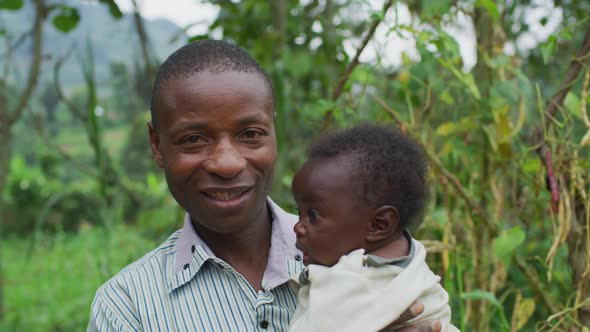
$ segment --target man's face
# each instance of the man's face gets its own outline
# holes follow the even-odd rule
[[[238,232],[257,222],[261,222],[266,213],[266,194],[272,178],[272,171],[276,156],[276,145],[273,119],[272,99],[269,88],[260,74],[230,71],[221,73],[201,72],[188,78],[172,79],[163,84],[156,107],[157,128],[150,127],[150,141],[156,162],[164,171],[170,191],[179,204],[188,212],[194,223],[217,233],[228,234]]]
[[[372,210],[365,202],[360,199],[357,190],[358,186],[351,181],[351,157],[340,156],[331,158],[313,159],[305,163],[301,169],[295,174],[292,187],[294,196],[299,212],[299,220],[294,228],[297,238],[296,247],[304,253],[303,259],[304,265],[317,264],[331,266],[338,262],[340,257],[356,249],[363,248],[369,227],[370,217]]]

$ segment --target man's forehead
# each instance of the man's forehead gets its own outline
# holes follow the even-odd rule
[[[185,77],[179,77],[171,78],[161,83],[158,99],[166,104],[170,104],[171,100],[179,97],[190,98],[199,98],[216,99],[219,97],[224,98],[224,96],[240,94],[246,96],[261,96],[268,99],[272,106],[272,91],[263,76],[255,72],[240,72],[236,71],[214,72],[206,71],[192,74]]]
[[[193,73],[182,76],[170,78],[161,83],[161,93],[174,89],[178,89],[179,86],[182,86],[193,92],[197,93],[203,90],[213,89],[217,89],[217,93],[221,95],[230,87],[248,90],[258,89],[272,96],[271,86],[261,74],[255,72],[235,71],[231,70],[223,71],[213,71],[207,70]],[[206,93],[211,94],[211,90]]]

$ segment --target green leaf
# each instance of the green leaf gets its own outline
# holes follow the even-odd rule
[[[439,0],[435,1],[425,1],[421,2],[422,6],[422,10],[421,12],[422,16],[427,18],[435,16],[440,17],[448,13],[452,6],[453,1],[449,0]]]
[[[565,100],[564,101],[564,105],[567,110],[578,119],[582,119],[581,108],[581,101],[579,97],[573,92],[569,92],[566,96]]]
[[[499,149],[498,148],[496,140],[496,130],[494,126],[490,125],[484,125],[482,128],[488,139],[488,141],[494,152],[495,152]]]
[[[493,110],[493,115],[496,134],[496,140],[499,142],[506,142],[511,138],[512,134],[512,125],[509,112],[509,108],[506,105],[496,110]]]
[[[495,295],[489,292],[482,290],[477,289],[471,291],[462,293],[460,297],[462,298],[460,299],[471,300],[485,300],[489,302],[495,306],[496,308],[501,309],[503,308],[502,304],[499,301],[495,296]]]
[[[546,42],[541,45],[540,48],[544,63],[547,64],[549,60],[553,55],[556,49],[557,40],[555,36],[551,35]]]
[[[541,167],[541,163],[539,159],[540,158],[526,158],[523,163],[521,167],[522,171],[530,175],[534,175],[535,174],[539,171],[539,167]]]
[[[526,236],[522,228],[517,226],[507,231],[502,232],[498,237],[493,240],[493,251],[495,258],[503,262],[507,265],[511,262],[512,256],[515,251],[524,241]]]
[[[446,136],[454,132],[456,127],[454,122],[446,122],[442,124],[436,129],[436,134],[440,136]]]
[[[477,0],[476,3],[476,7],[485,8],[488,12],[494,21],[495,22],[497,22],[499,18],[500,14],[496,4],[493,1],[489,0]]]
[[[75,8],[67,6],[60,7],[60,12],[53,18],[52,22],[55,27],[60,31],[64,33],[68,33],[76,27],[80,20],[80,16],[78,10]]]
[[[497,309],[501,324],[501,331],[506,331],[506,332],[510,331],[510,326],[505,316],[502,304],[499,301],[492,293],[483,290],[478,289],[467,292],[460,294],[461,299],[470,300],[484,300],[489,302]]]
[[[200,34],[202,35],[197,35],[191,36],[188,40],[189,43],[199,40],[204,40],[209,38],[210,37],[206,34]]]
[[[531,317],[535,310],[536,304],[535,299],[531,298],[524,298],[518,305],[515,309],[513,314],[513,318],[515,325],[516,331],[520,330],[526,323]]]
[[[449,62],[441,58],[436,59],[441,63],[442,66],[450,70],[453,75],[458,79],[465,85],[476,100],[480,100],[481,96],[478,88],[471,73],[464,73],[459,69],[454,66]]]
[[[24,5],[24,1],[22,0],[0,0],[0,9],[8,10],[12,10],[12,11],[21,9],[23,6]]]
[[[382,21],[383,19],[383,13],[381,12],[372,12],[370,16],[371,20],[376,21]]]
[[[441,101],[447,105],[452,105],[456,102],[455,101],[453,97],[448,90],[445,90],[440,93],[439,98]]]
[[[105,4],[109,7],[109,11],[112,17],[113,17],[116,19],[120,19],[123,15],[123,14],[118,6],[115,2],[114,0],[99,0],[99,2]]]

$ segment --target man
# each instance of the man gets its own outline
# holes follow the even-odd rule
[[[186,45],[171,55],[160,67],[154,85],[151,104],[152,122],[148,124],[151,147],[156,162],[164,171],[171,194],[187,212],[183,229],[176,232],[160,246],[121,271],[98,290],[92,305],[88,331],[285,331],[296,306],[296,292],[287,281],[302,270],[301,253],[296,250],[293,229],[298,217],[285,212],[267,197],[276,155],[276,145],[272,89],[269,79],[246,51],[224,42],[207,40]],[[408,311],[401,322],[416,315]],[[425,325],[426,332],[437,330]]]

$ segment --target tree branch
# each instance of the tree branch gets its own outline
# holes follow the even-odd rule
[[[148,78],[151,78],[153,73],[153,63],[150,57],[148,48],[149,44],[149,40],[138,5],[136,0],[133,0],[132,3],[133,3],[134,13],[133,12],[135,26],[137,31],[144,61],[145,68],[145,72]]]
[[[590,54],[590,23],[587,28],[581,48],[577,52],[575,57],[571,60],[564,79],[558,90],[547,102],[547,106],[544,112],[544,118],[549,119],[554,118],[557,112],[562,106],[566,96],[580,75],[585,64]],[[531,138],[537,147],[536,151],[547,172],[547,176],[550,184],[550,190],[552,194],[551,205],[553,208],[557,205],[559,200],[558,189],[556,180],[556,175],[553,170],[551,159],[551,150],[547,144],[545,138],[545,132],[549,130],[554,121],[545,121],[534,129]]]
[[[72,45],[68,51],[61,57],[56,61],[53,74],[54,76],[54,85],[56,94],[59,100],[65,104],[68,109],[75,117],[84,122],[86,122],[86,117],[84,113],[66,97],[63,91],[61,84],[60,77],[60,73],[61,67],[65,61],[73,51],[75,45]]]
[[[538,275],[536,271],[525,263],[523,259],[515,255],[514,260],[517,266],[530,280],[530,284],[534,289],[538,296],[542,298],[544,302],[550,310],[552,315],[560,311],[559,306],[554,299],[550,297],[549,293],[541,288],[541,282]]]
[[[436,156],[434,153],[426,148],[425,144],[422,144],[427,158],[432,166],[434,166],[443,177],[456,191],[465,202],[469,208],[471,213],[481,219],[489,229],[494,231],[497,228],[486,218],[480,205],[472,199],[467,191],[458,178],[445,168],[441,161]],[[392,109],[379,97],[372,95],[371,97],[383,108],[390,113],[394,120],[396,122],[404,128],[408,128],[407,124],[398,116],[396,112]]]
[[[565,97],[572,87],[582,71],[583,68],[587,61],[590,54],[590,24],[589,24],[585,34],[583,43],[576,55],[570,62],[565,78],[558,90],[547,103],[547,107],[545,111],[547,119],[555,116],[558,110],[563,104]],[[546,121],[544,130],[548,130],[552,122],[552,121]]]
[[[360,56],[369,42],[373,37],[377,28],[386,16],[387,12],[394,2],[393,0],[388,0],[383,6],[381,11],[382,17],[374,20],[369,29],[368,32],[363,39],[360,46],[359,46],[353,59],[348,65],[343,74],[337,83],[333,91],[331,98],[332,101],[336,101],[341,95],[344,87],[346,83],[353,71],[358,65]],[[333,119],[333,110],[328,110],[324,116],[321,131],[325,131],[330,125]]]
[[[34,0],[36,10],[35,19],[32,31],[33,41],[33,48],[31,61],[26,85],[22,93],[19,97],[14,109],[8,116],[8,126],[13,125],[21,116],[36,86],[40,72],[42,48],[42,34],[43,22],[46,16],[46,10],[44,0]]]
[[[34,26],[32,29],[21,34],[15,41],[11,43],[7,43],[5,52],[1,54],[0,53],[0,58],[8,56],[11,53],[23,43],[27,38],[28,37],[33,34],[34,30]],[[7,36],[7,38],[10,38],[9,41],[13,39]]]

